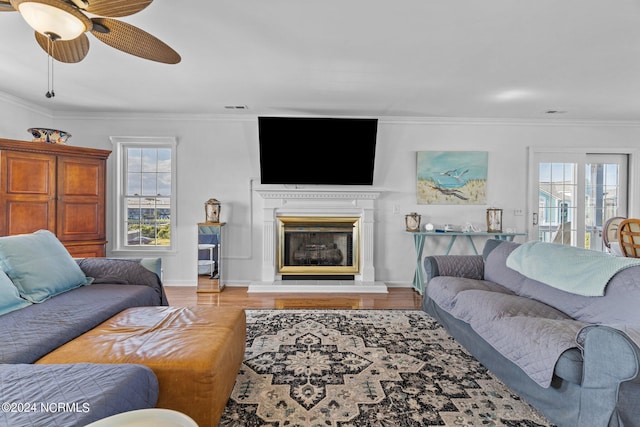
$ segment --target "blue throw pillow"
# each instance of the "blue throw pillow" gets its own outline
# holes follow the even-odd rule
[[[154,273],[162,280],[162,259],[158,257],[150,257],[146,258],[142,258],[139,263],[148,270]]]
[[[0,315],[22,308],[31,304],[31,302],[21,298],[17,289],[8,276],[2,271],[0,271]]]
[[[9,277],[23,298],[35,303],[42,302],[58,294],[81,286],[90,283],[90,279],[88,279],[66,249],[53,233],[47,230],[40,230],[29,234],[0,237],[0,267]]]

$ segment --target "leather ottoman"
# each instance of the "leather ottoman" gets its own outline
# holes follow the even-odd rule
[[[235,380],[243,360],[246,343],[246,323],[245,312],[241,309],[200,306],[196,307],[136,307],[125,310],[91,330],[48,354],[36,363],[43,364],[54,364],[84,362],[103,363],[128,363],[145,365],[152,369],[159,381],[159,393],[157,407],[176,410],[191,416],[201,427],[216,426],[234,386]]]

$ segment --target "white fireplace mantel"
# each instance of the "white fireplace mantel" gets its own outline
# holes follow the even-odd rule
[[[282,278],[277,272],[276,259],[277,218],[283,216],[356,216],[361,218],[360,249],[361,247],[360,272],[355,277],[355,285],[375,282],[375,271],[373,263],[374,227],[376,201],[383,191],[373,188],[356,188],[348,186],[332,187],[319,187],[287,188],[261,185],[254,189],[264,201],[263,210],[263,254],[262,277],[263,283],[280,283]]]
[[[268,189],[268,186],[261,186],[255,190],[265,199],[289,200],[298,199],[341,199],[364,200],[376,200],[382,192],[380,190],[372,189],[361,189],[339,188],[331,189],[289,188]]]

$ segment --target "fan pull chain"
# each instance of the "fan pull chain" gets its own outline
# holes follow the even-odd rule
[[[54,82],[54,66],[52,54],[53,50],[53,41],[48,37],[47,48],[47,83],[48,89],[45,95],[48,99],[49,98],[55,97],[55,93],[53,88]]]

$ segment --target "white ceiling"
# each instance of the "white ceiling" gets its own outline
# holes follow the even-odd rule
[[[37,104],[54,112],[131,112],[197,114],[261,114],[494,118],[640,121],[640,0],[271,0],[212,0],[176,1],[157,0],[140,13],[121,19],[156,36],[179,52],[183,61],[173,66],[140,59],[115,50],[89,35],[91,46],[88,56],[80,64],[54,64],[55,98],[47,99],[47,57],[37,44],[32,31],[17,12],[0,13],[0,92]],[[248,105],[246,112],[225,106]],[[548,109],[565,112],[548,115]]]

